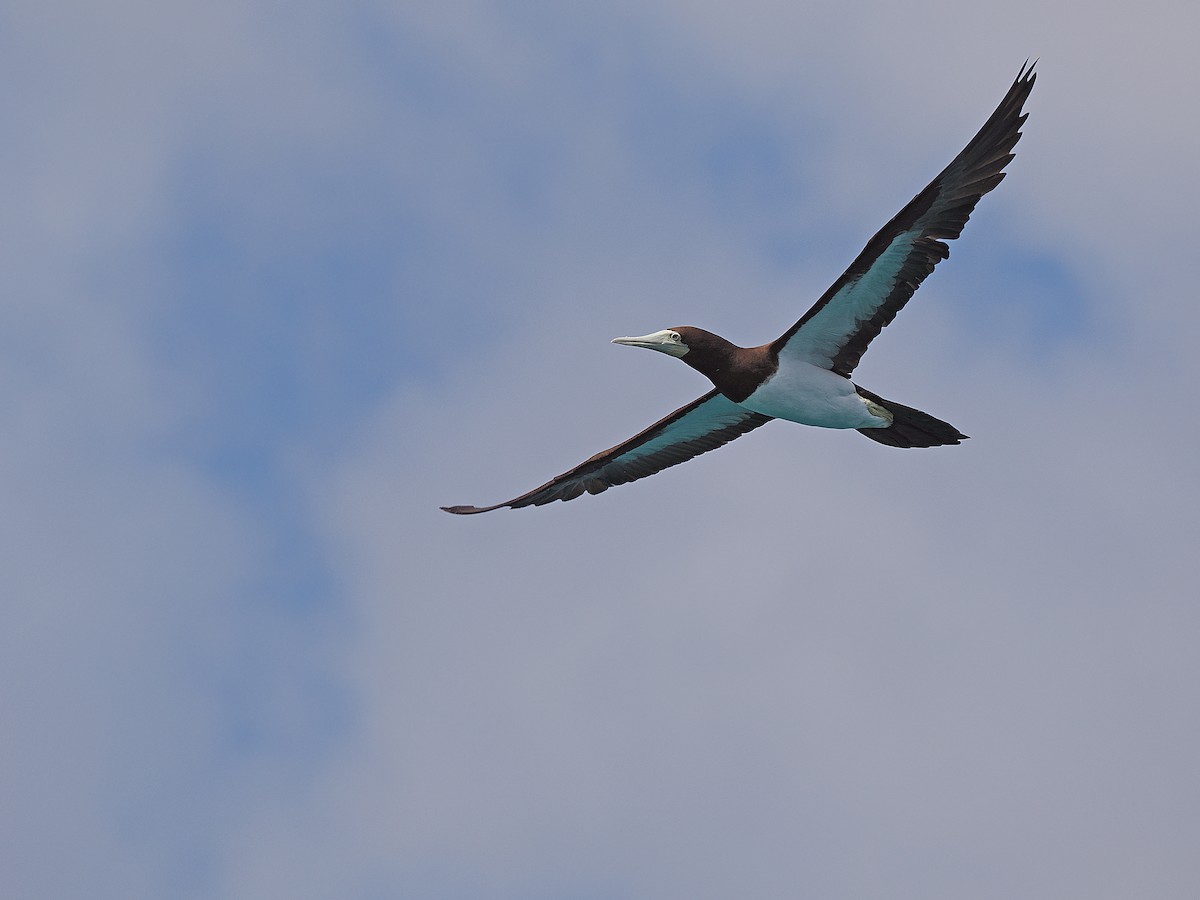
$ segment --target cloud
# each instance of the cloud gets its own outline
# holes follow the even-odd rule
[[[586,12],[545,4],[356,5],[329,12],[230,2],[185,11],[134,3],[62,17],[41,5],[14,6],[8,20],[29,50],[3,54],[13,139],[4,146],[2,432],[5,736],[0,753],[6,881],[22,896],[645,896],[1182,897],[1194,895],[1196,707],[1190,560],[1197,495],[1185,386],[1194,380],[1188,175],[1200,131],[1189,117],[1185,13],[1113,10],[1082,28],[1074,10],[1013,11],[981,28],[977,12],[934,2],[904,11],[763,3],[744,7],[664,2]],[[1028,53],[1042,71],[1011,177],[981,204],[951,258],[872,348],[858,374],[866,387],[951,420],[974,438],[960,449],[902,454],[850,435],[774,424],[687,465],[595,498],[461,521],[435,507],[509,497],[628,435],[704,390],[687,368],[607,345],[607,337],[691,322],[752,343],[780,332],[971,134]]]

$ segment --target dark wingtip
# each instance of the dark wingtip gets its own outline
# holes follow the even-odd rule
[[[486,511],[485,509],[467,505],[460,505],[456,506],[446,506],[440,507],[441,510],[456,515],[466,515],[478,513]]]

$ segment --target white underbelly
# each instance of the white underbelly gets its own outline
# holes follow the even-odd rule
[[[809,425],[831,428],[849,428],[882,427],[890,424],[890,419],[872,414],[864,400],[857,393],[851,381],[831,371],[807,363],[781,360],[778,371],[742,402],[742,406],[765,415]]]

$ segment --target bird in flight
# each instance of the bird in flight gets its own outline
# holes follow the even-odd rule
[[[1001,183],[1028,114],[1021,112],[1037,77],[1027,63],[989,119],[954,160],[869,241],[850,267],[798,321],[773,342],[745,349],[701,328],[680,326],[637,337],[619,337],[613,343],[652,349],[680,359],[712,381],[713,389],[626,441],[596,455],[545,484],[508,501],[490,506],[442,506],[452,514],[471,514],[564,501],[648,476],[721,446],[775,418],[826,428],[854,429],[883,445],[905,448],[956,445],[967,438],[953,426],[930,415],[883,398],[853,383],[849,378],[869,344],[895,316],[949,250],[944,240],[957,239],[980,198]]]

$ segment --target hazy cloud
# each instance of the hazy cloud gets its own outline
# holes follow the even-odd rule
[[[1197,886],[1197,627],[1190,569],[1198,494],[1187,390],[1197,375],[1190,243],[1198,144],[1191,12],[1168,3],[1136,10],[1010,9],[990,21],[962,5],[619,4],[599,11],[541,3],[357,4],[328,11],[228,1],[201,7],[14,4],[5,16],[0,235],[3,593],[0,883],[15,897],[201,897],[1193,897]],[[866,387],[949,419],[974,438],[961,448],[901,454],[851,435],[773,424],[708,457],[597,498],[462,521],[435,507],[507,498],[628,435],[705,389],[687,368],[607,345],[608,337],[691,322],[753,344],[783,330],[977,128],[1027,55],[1042,57],[1028,125],[1009,179],[982,203],[950,259],[874,346],[857,374]]]

